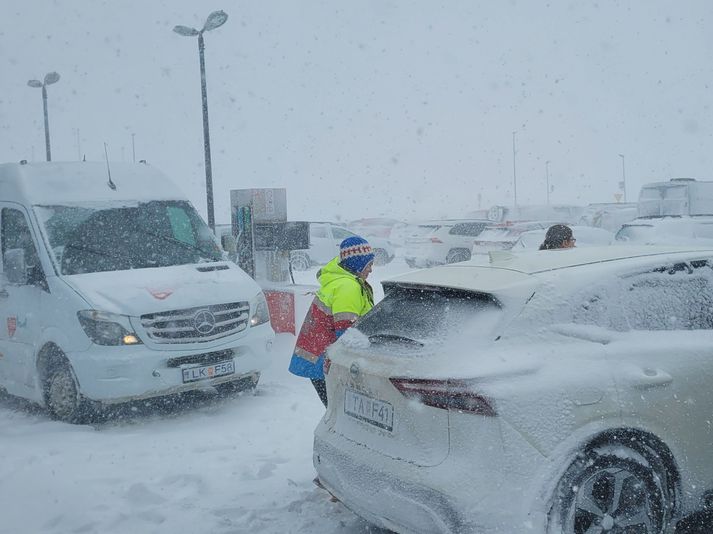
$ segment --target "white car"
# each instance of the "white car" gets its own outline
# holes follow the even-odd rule
[[[448,263],[455,263],[469,260],[471,256],[471,249],[475,240],[491,222],[486,220],[474,219],[459,220],[438,220],[421,223],[412,230],[412,235],[406,238],[406,243],[404,255],[406,263],[411,267],[428,267]]]
[[[615,235],[617,242],[632,244],[670,244],[713,245],[713,216],[679,216],[673,217],[638,218],[622,226]]]
[[[571,229],[576,242],[576,247],[601,246],[611,245],[614,240],[614,234],[604,229],[587,226],[582,226],[568,225]],[[547,229],[537,229],[528,231],[521,234],[511,250],[515,251],[528,250],[537,250],[544,241]]]
[[[290,259],[293,270],[304,271],[315,265],[324,265],[330,261],[339,254],[339,245],[344,239],[356,235],[344,227],[330,222],[310,222],[310,248],[306,250],[296,250],[291,252]],[[374,254],[374,264],[378,266],[386,264],[393,260],[395,253],[394,247],[384,238],[373,237],[365,237],[372,247]]]
[[[624,224],[636,219],[638,215],[638,207],[637,203],[600,203],[590,204],[587,206],[579,219],[578,224],[600,228],[615,232]]]
[[[398,533],[422,534],[618,533],[667,534],[678,519],[708,503],[713,495],[713,386],[713,249],[642,247],[592,247],[504,255],[489,265],[464,263],[411,272],[384,283],[385,298],[329,349],[325,368],[329,407],[315,431],[313,462],[322,485],[350,509],[372,523]]]
[[[518,223],[507,223],[492,225],[488,227],[478,236],[473,245],[472,250],[472,256],[483,255],[493,251],[506,251],[512,249],[522,233],[534,230],[545,230],[555,223],[549,222],[520,222]]]

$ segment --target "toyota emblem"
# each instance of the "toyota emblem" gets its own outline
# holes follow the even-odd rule
[[[216,321],[214,314],[206,309],[197,311],[193,318],[193,326],[197,332],[203,335],[208,335],[215,329]]]
[[[352,363],[350,367],[350,374],[352,378],[356,380],[359,376],[360,373],[360,369],[357,363]]]

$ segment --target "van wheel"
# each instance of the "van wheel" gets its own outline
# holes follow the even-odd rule
[[[308,270],[311,266],[311,260],[309,256],[306,252],[302,251],[293,251],[290,255],[290,261],[293,269],[299,271],[304,271]]]
[[[663,481],[666,477],[657,475],[650,465],[635,452],[623,448],[600,456],[584,456],[573,462],[559,483],[550,513],[547,533],[582,534],[593,532],[620,534],[634,533],[641,534],[663,534],[667,530],[670,519],[671,497]]]
[[[46,383],[46,404],[52,417],[65,422],[81,424],[93,420],[95,413],[92,406],[80,393],[78,383],[70,364],[67,361],[56,363],[50,371]]]
[[[453,249],[448,252],[446,259],[446,263],[450,264],[451,263],[456,263],[471,260],[471,255],[470,251],[463,249]]]
[[[219,395],[223,397],[231,397],[246,392],[253,392],[256,390],[260,376],[260,373],[256,373],[255,375],[237,380],[218,384],[214,386]]]

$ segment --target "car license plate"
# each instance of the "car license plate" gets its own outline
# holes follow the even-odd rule
[[[183,380],[184,383],[214,378],[222,376],[230,375],[235,373],[235,366],[234,361],[230,360],[216,363],[212,365],[186,368],[182,368]]]
[[[393,430],[393,424],[394,414],[393,407],[390,403],[376,399],[349,389],[345,389],[344,413],[352,417],[370,424],[390,432]]]

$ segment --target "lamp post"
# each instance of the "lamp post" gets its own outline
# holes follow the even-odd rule
[[[28,86],[35,88],[42,88],[42,93],[44,116],[44,124],[46,148],[46,160],[51,162],[51,156],[50,139],[48,117],[47,94],[46,87],[59,81],[60,75],[56,72],[50,72],[45,75],[43,82],[34,79],[27,82]]]
[[[517,207],[517,189],[516,166],[516,155],[515,136],[517,132],[513,130],[512,135],[512,140],[513,162],[513,179],[514,201],[514,206]]]
[[[549,168],[550,160],[545,161],[546,179],[546,204],[549,205],[550,203],[550,195],[549,174]]]
[[[217,28],[223,25],[226,21],[228,16],[223,10],[212,12],[207,18],[206,22],[201,30],[197,30],[193,28],[179,25],[174,27],[173,31],[183,36],[198,36],[198,42],[199,58],[201,81],[204,147],[205,168],[206,178],[206,188],[208,223],[209,227],[214,230],[215,226],[211,161],[207,96],[204,51],[204,42],[203,33]]]
[[[623,191],[623,198],[624,202],[627,202],[626,187],[625,162],[625,155],[623,154],[619,154],[619,158],[620,156],[622,160],[622,177],[621,188]]]

